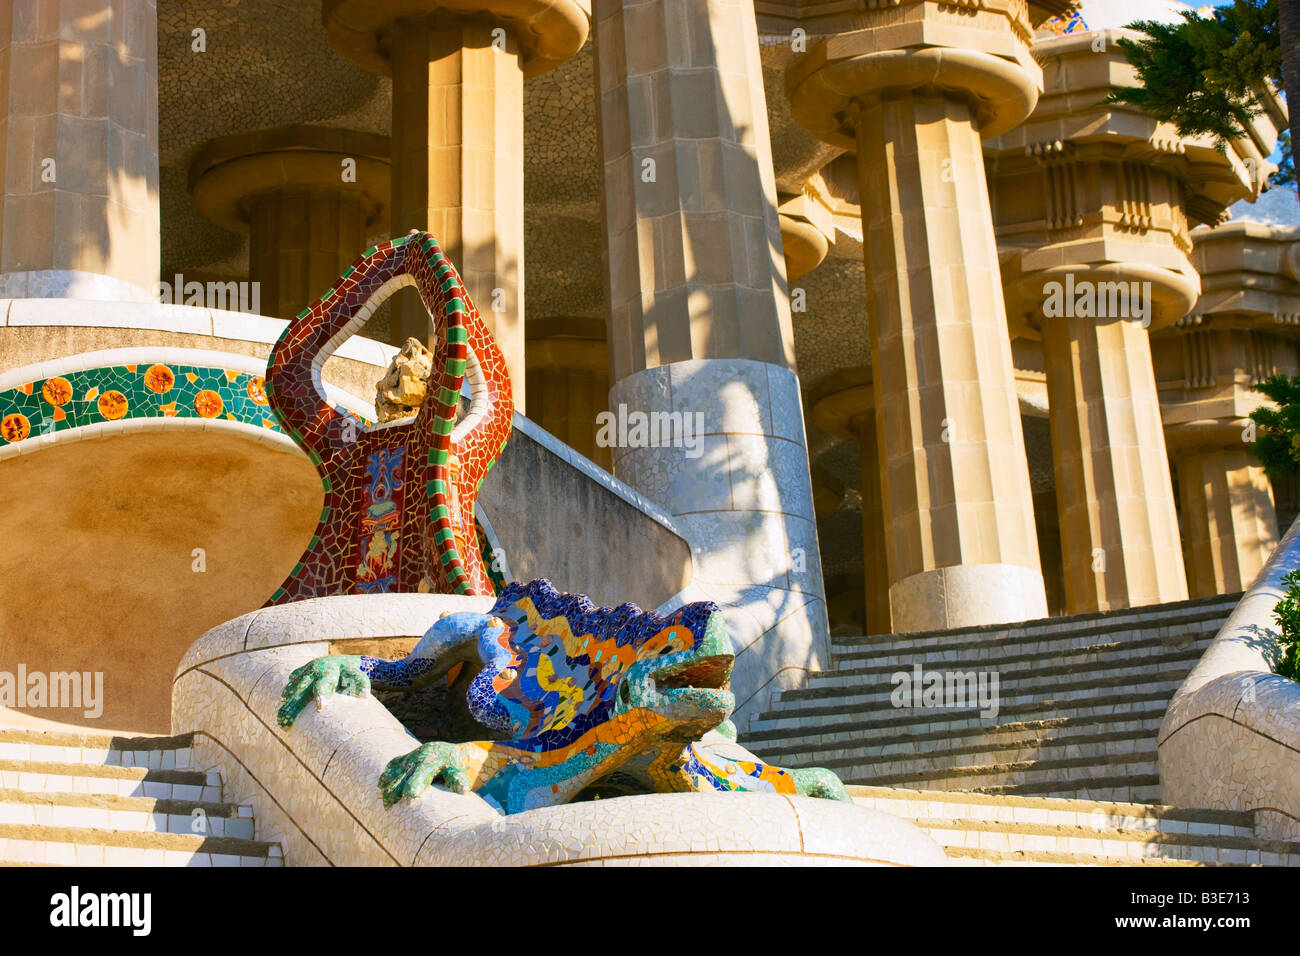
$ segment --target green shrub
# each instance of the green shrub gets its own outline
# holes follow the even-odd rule
[[[1281,656],[1275,668],[1276,673],[1292,680],[1300,681],[1300,569],[1290,571],[1282,579],[1281,584],[1286,589],[1282,598],[1274,608],[1274,616],[1281,630]]]
[[[1252,450],[1271,478],[1300,475],[1300,376],[1292,378],[1282,375],[1274,375],[1254,388],[1277,404],[1277,408],[1261,407],[1251,412],[1250,417],[1259,428]]]

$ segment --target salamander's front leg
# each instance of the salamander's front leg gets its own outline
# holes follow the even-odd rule
[[[325,701],[336,693],[357,697],[365,697],[373,687],[382,690],[406,690],[421,686],[436,662],[425,659],[404,659],[393,661],[370,657],[349,655],[330,655],[315,659],[293,671],[282,693],[282,703],[277,714],[277,721],[281,726],[290,727],[311,700]]]

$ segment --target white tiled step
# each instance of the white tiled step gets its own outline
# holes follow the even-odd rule
[[[89,793],[221,803],[220,776],[214,772],[205,773],[185,770],[151,770],[147,768],[0,759],[0,790],[19,790],[35,793]]]
[[[279,845],[229,837],[202,837],[193,835],[155,832],[137,832],[68,827],[0,824],[0,864],[30,864],[96,866],[196,866],[259,867],[284,865]]]
[[[108,735],[14,729],[0,729],[0,760],[29,760],[52,763],[140,767],[158,770],[190,769],[192,765],[191,735],[176,737],[114,737]]]
[[[0,824],[15,824],[119,830],[137,832],[159,832],[253,839],[255,827],[251,808],[227,803],[207,803],[86,793],[37,793],[15,790],[0,790]]]

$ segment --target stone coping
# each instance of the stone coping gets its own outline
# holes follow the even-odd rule
[[[236,311],[150,302],[109,301],[63,298],[21,298],[17,299],[0,299],[0,327],[60,326],[131,329],[172,332],[268,344],[273,345],[288,324],[286,320]],[[340,357],[386,369],[398,349],[391,345],[354,335],[334,353]]]
[[[194,734],[195,766],[222,769],[226,800],[254,805],[262,839],[281,841],[289,864],[352,865],[516,865],[682,863],[948,865],[939,845],[914,825],[868,808],[822,800],[761,794],[655,794],[572,804],[502,817],[475,794],[457,794],[436,785],[420,798],[385,808],[376,781],[389,760],[416,747],[416,741],[376,699],[336,696],[324,706],[310,704],[289,730],[275,723],[281,690],[293,669],[324,653],[335,639],[417,637],[445,610],[487,610],[491,597],[406,594],[323,598],[254,611],[210,630],[196,641],[179,666],[174,687],[173,732]]]
[[[1158,736],[1162,799],[1171,804],[1257,812],[1262,836],[1292,840],[1300,836],[1300,684],[1273,673],[1272,662],[1279,649],[1279,635],[1272,611],[1283,593],[1281,578],[1300,565],[1300,525],[1297,521],[1290,529],[1171,701]]]

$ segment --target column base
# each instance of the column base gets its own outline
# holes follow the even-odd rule
[[[900,633],[1018,622],[1046,617],[1047,609],[1042,575],[1036,570],[1011,564],[984,564],[951,566],[908,576],[890,586],[890,601],[894,631]]]
[[[71,298],[104,301],[128,301],[157,302],[157,298],[148,290],[122,279],[102,274],[77,270],[51,269],[0,273],[0,298]]]

